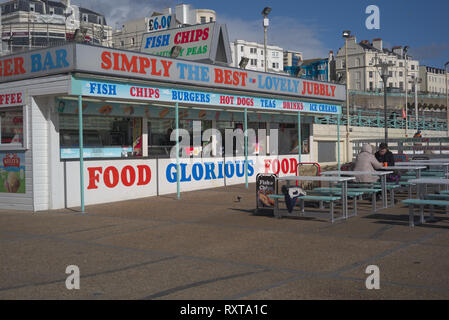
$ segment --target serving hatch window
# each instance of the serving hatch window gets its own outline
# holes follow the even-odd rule
[[[85,150],[84,156],[88,158],[91,157],[117,157],[138,156],[142,155],[142,118],[115,117],[93,116],[87,115],[83,117],[83,146]],[[70,114],[60,114],[60,136],[61,158],[79,158],[79,137],[78,116]]]
[[[0,111],[0,146],[23,146],[23,135],[24,131],[23,122],[23,112],[22,108],[16,108],[12,109],[8,109]]]

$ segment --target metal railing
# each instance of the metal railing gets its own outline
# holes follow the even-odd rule
[[[417,122],[414,116],[408,116],[408,128],[411,130],[447,131],[448,130],[445,112],[444,115],[428,117],[430,116],[418,118]],[[364,127],[385,128],[385,121],[383,112],[360,111],[356,114],[349,115],[349,126]],[[406,121],[396,113],[390,113],[387,117],[387,124],[388,128],[405,129]],[[314,124],[337,125],[337,116],[314,116]],[[340,118],[340,124],[346,126],[348,120],[344,111]]]
[[[433,137],[429,138],[410,138],[392,139],[388,139],[388,149],[395,154],[420,155],[424,155],[429,158],[448,157],[449,155],[449,137]],[[353,156],[354,158],[360,153],[361,149],[364,144],[370,144],[377,149],[380,143],[385,142],[385,139],[361,139],[361,140],[352,140],[353,150]]]

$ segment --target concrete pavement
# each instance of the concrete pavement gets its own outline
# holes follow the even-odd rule
[[[0,211],[0,299],[339,299],[449,299],[449,216],[437,213],[437,222],[413,228],[408,227],[408,210],[401,205],[373,214],[369,212],[370,204],[361,205],[359,216],[336,224],[314,219],[276,219],[266,214],[255,215],[255,186],[251,185],[249,190],[239,186],[184,193],[179,201],[173,196],[156,197],[88,207],[86,215],[70,210],[32,213],[26,212]],[[81,290],[67,290],[65,284],[67,276],[65,272],[68,265],[78,265],[81,276]],[[380,269],[380,290],[367,290],[365,285],[367,265],[377,265]],[[243,197],[238,203],[237,196]]]

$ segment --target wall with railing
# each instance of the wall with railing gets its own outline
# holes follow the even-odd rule
[[[434,114],[425,116],[419,116],[417,122],[414,116],[408,116],[408,129],[413,130],[446,131],[448,130],[446,117],[446,113],[439,113],[438,115]],[[384,113],[381,111],[364,111],[360,110],[355,113],[350,114],[349,119],[349,126],[365,127],[384,128],[385,126],[385,122]],[[394,111],[387,113],[387,124],[388,128],[401,129],[406,129],[406,120],[401,117],[401,115]],[[313,119],[315,124],[333,125],[337,125],[337,116],[317,116]],[[340,124],[346,126],[348,119],[344,110],[340,118]]]
[[[429,138],[410,138],[392,139],[388,139],[388,148],[395,154],[406,154],[412,156],[425,156],[428,158],[448,157],[449,153],[449,137],[431,137]],[[360,153],[361,149],[364,144],[370,144],[378,149],[379,144],[386,141],[383,139],[361,139],[359,140],[353,140],[352,143],[353,156],[354,158]]]

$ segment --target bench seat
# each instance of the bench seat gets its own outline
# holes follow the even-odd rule
[[[433,219],[434,211],[434,206],[442,206],[448,208],[449,206],[449,201],[440,200],[422,199],[405,199],[407,200],[402,200],[403,203],[409,206],[409,225],[414,228],[414,206],[418,206],[420,207],[420,211],[421,221],[422,224],[426,222],[424,218],[424,206],[428,205],[429,207],[430,205],[430,213],[431,219]]]

